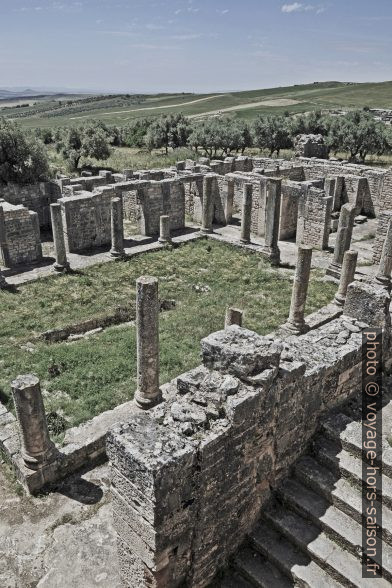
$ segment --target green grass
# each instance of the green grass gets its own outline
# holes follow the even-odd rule
[[[288,274],[273,269],[258,256],[238,248],[215,242],[197,241],[171,251],[150,252],[125,262],[109,263],[88,268],[80,274],[49,277],[21,286],[16,293],[0,291],[0,319],[2,326],[0,337],[1,374],[0,379],[0,397],[11,408],[10,383],[17,375],[32,372],[41,378],[47,412],[54,411],[65,417],[69,426],[78,424],[133,397],[136,383],[136,339],[134,326],[112,327],[98,335],[71,343],[65,342],[49,345],[42,342],[26,345],[38,334],[47,329],[64,326],[100,315],[111,314],[117,306],[134,305],[136,277],[145,274],[159,277],[160,298],[177,300],[176,309],[160,314],[160,355],[162,384],[200,363],[200,340],[210,333],[222,328],[226,305],[235,305],[245,310],[245,326],[262,334],[269,333],[285,320],[288,314],[292,285]],[[320,273],[313,271],[307,308],[308,314],[333,299],[335,285],[320,281]],[[198,284],[209,286],[209,292],[199,292],[193,287]]]
[[[287,106],[274,105],[268,106],[256,106],[247,110],[233,110],[232,115],[247,119],[252,119],[259,114],[281,113],[288,111],[293,113],[321,109],[350,108],[360,108],[367,106],[374,108],[392,108],[392,82],[374,83],[354,83],[327,82],[321,83],[217,94],[177,94],[158,95],[102,97],[94,102],[81,102],[70,107],[66,102],[60,110],[53,110],[53,100],[41,101],[36,105],[28,108],[0,110],[0,114],[11,118],[16,117],[20,124],[26,127],[50,127],[80,125],[83,121],[102,120],[109,124],[125,124],[135,118],[160,115],[158,114],[181,112],[186,115],[197,115],[226,108],[255,103],[265,100],[278,100],[284,98],[298,101],[298,103]],[[209,97],[210,99],[192,104],[185,103]]]

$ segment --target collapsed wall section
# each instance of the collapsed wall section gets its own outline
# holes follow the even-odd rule
[[[42,182],[42,183],[23,185],[11,183],[1,186],[0,191],[0,198],[2,198],[7,202],[14,205],[22,205],[26,208],[38,214],[39,223],[40,227],[50,226],[50,204],[57,201],[61,196],[61,191],[59,186],[54,182]]]

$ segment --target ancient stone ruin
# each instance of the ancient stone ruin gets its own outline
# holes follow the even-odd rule
[[[159,379],[159,280],[153,276],[140,276],[136,286],[137,386],[134,399],[67,432],[61,448],[50,440],[40,382],[34,375],[19,376],[12,383],[16,417],[0,404],[0,446],[24,488],[34,494],[83,467],[92,467],[108,457],[111,465],[111,493],[121,581],[127,587],[273,586],[292,586],[360,586],[361,567],[358,538],[361,528],[358,432],[346,407],[356,399],[361,388],[362,334],[371,327],[383,329],[382,346],[385,372],[392,366],[390,302],[392,263],[392,171],[322,159],[319,151],[316,158],[297,157],[290,161],[243,157],[182,162],[163,170],[125,170],[121,175],[103,171],[97,176],[59,179],[44,186],[7,188],[0,203],[0,240],[3,270],[0,287],[6,287],[13,274],[42,259],[40,228],[49,227],[54,241],[54,271],[63,272],[90,252],[105,250],[106,260],[131,255],[137,237],[125,239],[124,221],[137,225],[138,234],[157,249],[194,239],[224,239],[234,247],[246,248],[271,261],[271,271],[278,271],[285,241],[295,246],[296,255],[291,304],[286,321],[276,332],[265,337],[242,327],[241,308],[222,308],[222,329],[201,340],[201,364],[161,387]],[[308,317],[305,312],[311,266],[317,255],[328,275],[340,285],[334,301]],[[368,218],[378,219],[370,273],[358,272],[358,251],[352,249],[353,231]],[[382,455],[387,487],[386,514],[382,531],[385,551],[380,587],[390,585],[392,537],[389,488],[392,469],[391,448]],[[346,476],[354,481],[351,489],[342,491]],[[229,237],[218,228],[235,226]],[[309,455],[310,442],[315,444],[315,454]],[[183,234],[188,226],[194,229],[190,236]],[[342,436],[350,430],[355,439]],[[334,249],[329,243],[334,232]]]

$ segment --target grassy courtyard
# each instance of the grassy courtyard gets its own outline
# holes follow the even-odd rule
[[[211,332],[222,329],[226,305],[237,306],[245,310],[245,327],[266,335],[283,322],[288,315],[291,293],[290,273],[275,270],[258,256],[222,243],[202,240],[194,242],[173,250],[147,253],[128,261],[98,265],[74,274],[46,278],[21,286],[14,292],[0,291],[0,399],[11,407],[10,382],[19,374],[32,372],[40,376],[47,412],[54,412],[64,416],[67,426],[76,425],[133,397],[136,379],[136,338],[134,325],[115,326],[88,338],[75,341],[49,344],[33,339],[45,330],[62,327],[98,316],[110,315],[119,307],[134,307],[136,277],[143,275],[153,275],[159,278],[160,299],[174,299],[177,307],[160,315],[160,340],[161,384],[200,363],[200,340]],[[312,276],[306,313],[312,312],[330,301],[336,291],[333,284],[322,282],[320,272],[314,271]]]

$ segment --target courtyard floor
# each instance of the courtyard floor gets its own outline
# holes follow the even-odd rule
[[[133,322],[110,327],[93,335],[76,340],[50,344],[35,338],[46,330],[68,326],[91,318],[110,316],[120,307],[134,313],[135,279],[141,275],[153,275],[159,278],[160,299],[175,301],[175,308],[160,314],[160,359],[162,384],[200,363],[200,339],[223,327],[226,306],[237,306],[245,311],[244,326],[261,334],[270,333],[287,318],[291,295],[293,269],[274,269],[260,256],[249,250],[214,240],[197,239],[172,250],[151,251],[122,262],[104,263],[84,268],[67,275],[46,277],[16,286],[13,291],[0,291],[0,360],[1,364],[0,387],[0,400],[11,408],[10,383],[20,373],[36,373],[41,380],[47,413],[52,413],[55,438],[61,442],[61,430],[83,422],[132,398],[136,387],[136,334]],[[311,313],[332,300],[336,288],[335,284],[323,281],[323,271],[313,270],[306,313]]]

